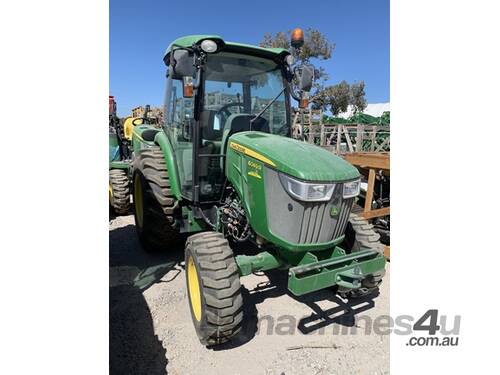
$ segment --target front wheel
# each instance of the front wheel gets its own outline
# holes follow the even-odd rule
[[[230,340],[241,330],[243,315],[243,304],[238,270],[233,253],[227,241],[221,233],[213,232],[203,232],[189,237],[186,244],[185,255],[186,279],[189,303],[192,319],[196,332],[201,343],[207,346],[221,344]]]
[[[129,212],[130,206],[130,197],[129,182],[126,170],[118,169],[110,169],[109,172],[109,201],[111,206],[117,215],[125,215]]]
[[[345,234],[345,238],[341,246],[348,254],[359,251],[363,249],[367,249],[374,250],[383,255],[384,246],[380,241],[380,235],[375,232],[372,225],[365,218],[351,212]],[[386,271],[384,271],[369,276],[362,281],[362,287],[356,290],[339,289],[339,294],[346,298],[357,298],[376,293]]]

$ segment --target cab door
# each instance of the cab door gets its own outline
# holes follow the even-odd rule
[[[165,119],[166,131],[174,151],[174,157],[181,187],[181,192],[184,197],[189,200],[193,200],[193,154],[192,125],[194,122],[194,98],[184,98],[182,94],[183,90],[182,79],[173,79],[170,75],[167,81],[167,88],[165,104]]]

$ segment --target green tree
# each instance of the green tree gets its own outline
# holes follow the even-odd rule
[[[335,48],[335,44],[328,41],[328,39],[318,30],[309,27],[304,33],[304,43],[297,55],[295,50],[291,51],[294,56],[300,63],[307,62],[312,58],[323,60],[331,58],[332,53]],[[291,44],[290,45],[291,30],[284,32],[277,32],[274,36],[270,33],[266,33],[259,45],[266,48],[284,48],[290,50]]]
[[[364,92],[365,85],[364,81],[356,82],[351,84],[350,91],[350,103],[353,107],[355,113],[362,112],[366,108],[367,104],[365,97],[365,90]]]
[[[315,109],[331,110],[334,116],[347,111],[349,105],[353,106],[355,112],[362,112],[366,107],[365,90],[364,92],[365,85],[364,81],[356,82],[351,85],[344,80],[339,83],[325,87],[325,83],[329,78],[324,68],[319,65],[317,60],[313,64],[310,59],[321,60],[325,60],[330,59],[335,48],[335,44],[330,42],[320,31],[309,27],[304,33],[304,44],[298,54],[291,46],[290,37],[292,31],[280,31],[273,35],[269,33],[265,34],[259,45],[268,48],[284,48],[290,51],[299,64],[307,63],[313,66],[315,71],[315,80],[311,94],[312,107]]]
[[[308,28],[304,31],[304,44],[298,52],[291,48],[290,38],[291,36],[291,30],[285,32],[281,31],[273,35],[269,33],[265,34],[259,45],[266,48],[284,48],[290,51],[299,64],[306,63],[312,65],[315,71],[315,80],[311,94],[313,101],[315,97],[323,88],[324,82],[328,79],[328,75],[324,69],[316,63],[316,65],[311,62],[310,59],[325,60],[330,59],[335,48],[335,44],[330,42],[318,29]]]
[[[347,111],[350,104],[353,108],[354,113],[363,112],[367,105],[364,89],[365,85],[364,81],[357,82],[350,84],[344,80],[334,85],[324,87],[317,93],[313,103],[313,108],[316,109],[330,110],[334,116]]]
[[[291,46],[290,41],[290,31],[288,31],[288,35],[286,32],[277,32],[274,37],[271,33],[265,33],[263,38],[259,44],[260,47],[269,48],[281,48],[290,49]]]
[[[339,83],[325,88],[327,101],[327,110],[329,104],[330,108],[329,108],[334,116],[347,111],[348,107],[351,102],[351,92],[349,83],[344,80]]]

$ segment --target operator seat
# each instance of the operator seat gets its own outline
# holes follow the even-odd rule
[[[215,129],[214,126],[215,116],[218,112],[214,110],[204,110],[201,115],[200,121],[202,125],[201,130],[202,139],[209,141],[220,141],[222,137],[223,129]]]
[[[142,137],[145,141],[149,141],[150,142],[154,141],[156,134],[161,131],[158,129],[147,129],[141,133]]]
[[[254,118],[256,115],[244,114],[233,114],[228,117],[225,123],[223,134],[222,143],[223,154],[226,154],[227,146],[227,141],[229,137],[236,133],[249,130],[258,131],[269,133],[269,125],[267,120],[263,117],[259,117],[252,125],[252,129],[250,129],[250,120]]]

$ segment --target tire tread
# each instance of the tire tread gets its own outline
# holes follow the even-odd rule
[[[205,345],[216,345],[224,343],[236,335],[241,329],[243,317],[243,302],[238,270],[234,256],[228,242],[221,233],[213,232],[202,232],[191,236],[187,239],[186,248],[190,250],[197,259],[200,269],[202,288],[201,287],[205,302],[206,326],[201,333],[198,329],[197,331],[200,341]]]

